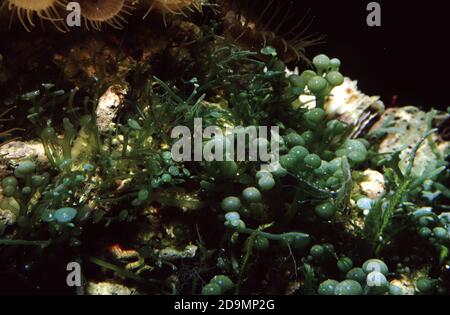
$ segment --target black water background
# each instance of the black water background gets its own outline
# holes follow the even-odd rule
[[[313,52],[324,52],[330,55],[339,57],[343,62],[342,71],[348,76],[359,81],[360,88],[367,94],[380,95],[385,103],[389,105],[394,95],[398,96],[397,106],[412,105],[428,108],[434,107],[445,110],[450,104],[449,84],[450,80],[450,29],[448,1],[437,0],[421,1],[392,0],[378,1],[382,9],[382,27],[367,27],[366,20],[367,14],[366,7],[371,1],[365,0],[345,1],[294,1],[295,9],[299,14],[305,11],[305,6],[311,8],[315,21],[311,29],[327,35],[326,44],[312,49]]]

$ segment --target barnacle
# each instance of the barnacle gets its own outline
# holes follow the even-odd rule
[[[134,8],[133,3],[128,0],[82,0],[79,1],[83,18],[84,18],[86,30],[92,28],[95,30],[101,30],[102,24],[105,23],[116,29],[122,29],[127,22],[124,15],[131,15],[131,12]]]
[[[16,15],[20,22],[27,31],[30,31],[35,25],[34,16],[36,15],[39,19],[51,21],[60,31],[66,31],[66,27],[61,23],[62,19],[57,9],[58,7],[62,7],[64,5],[64,1],[60,0],[7,0],[3,2],[2,9],[6,6],[11,13],[11,19]]]

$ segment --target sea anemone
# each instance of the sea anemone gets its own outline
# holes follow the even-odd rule
[[[145,15],[144,14],[144,18],[154,9],[155,9],[163,13],[164,15],[168,13],[175,14],[184,14],[184,10],[187,9],[192,11],[194,9],[201,11],[202,5],[202,1],[198,0],[149,0],[150,6]]]
[[[2,9],[7,6],[10,12],[12,12],[11,17],[11,21],[16,14],[20,22],[28,32],[35,26],[34,21],[34,17],[35,13],[41,20],[48,20],[52,22],[58,29],[63,32],[67,30],[66,26],[60,26],[58,22],[63,20],[58,12],[57,7],[61,7],[65,4],[60,0],[5,0],[1,7]]]
[[[81,8],[81,13],[84,19],[86,28],[89,30],[91,27],[96,30],[100,30],[103,23],[105,23],[116,29],[122,29],[127,22],[124,15],[131,15],[131,11],[135,8],[129,0],[81,0],[79,1]]]
[[[309,15],[309,11],[294,24],[296,25],[290,25],[289,21],[295,19],[291,14],[292,1],[287,7],[283,7],[279,2],[277,3],[272,0],[264,2],[246,0],[242,1],[221,1],[221,11],[225,29],[224,34],[226,39],[245,49],[257,51],[264,47],[269,46],[276,48],[279,58],[286,62],[298,61],[302,60],[310,63],[305,54],[305,49],[311,46],[321,43],[323,37],[315,34],[305,35],[313,21],[311,19],[308,24],[305,18]]]

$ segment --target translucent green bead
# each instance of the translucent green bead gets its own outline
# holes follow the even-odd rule
[[[362,269],[367,273],[365,274],[367,274],[373,271],[377,271],[382,273],[382,274],[386,276],[388,273],[388,268],[386,264],[382,261],[378,259],[370,259],[363,263]]]
[[[305,145],[305,141],[304,140],[298,133],[293,132],[284,137],[284,139],[286,143],[289,147],[293,147],[299,145]]]
[[[324,78],[319,76],[315,76],[309,80],[307,85],[309,90],[313,93],[313,94],[318,95],[322,94],[325,90],[327,88],[328,84],[327,80]]]
[[[319,56],[314,57],[312,62],[318,71],[326,71],[329,69],[330,65],[330,58],[327,56],[323,54],[317,55]]]
[[[247,187],[242,193],[242,198],[248,202],[253,203],[261,201],[262,197],[260,191],[255,187]]]
[[[304,118],[309,122],[313,124],[318,124],[323,121],[323,120],[325,116],[325,112],[323,109],[319,108],[313,108],[304,114]]]
[[[332,58],[330,61],[330,66],[333,71],[338,71],[341,65],[341,61],[337,58]]]
[[[3,195],[7,197],[12,197],[16,192],[16,187],[12,186],[7,186],[3,188]]]
[[[289,151],[289,155],[300,161],[304,160],[305,158],[309,153],[309,151],[304,147],[300,145],[294,147]]]
[[[73,208],[69,207],[64,207],[66,208],[61,208],[55,211],[54,216],[55,220],[59,222],[60,223],[65,223],[69,222],[74,219],[77,214],[77,210]]]
[[[360,295],[364,292],[363,291],[361,284],[353,280],[344,280],[337,285],[335,289],[335,295]]]
[[[234,212],[238,211],[241,207],[241,202],[239,198],[238,197],[230,196],[223,199],[221,205],[222,209],[227,212]]]
[[[294,74],[290,76],[289,75],[289,80],[292,86],[304,89],[306,85],[307,82],[299,75]]]
[[[214,283],[209,283],[203,287],[201,294],[204,295],[221,295],[222,293],[221,287],[218,284]]]
[[[16,169],[20,174],[27,175],[35,172],[36,170],[36,165],[34,162],[30,161],[24,161],[20,163],[19,164]]]
[[[319,156],[315,154],[308,154],[304,159],[305,165],[313,169],[315,169],[321,166],[321,160]]]
[[[340,72],[336,71],[331,71],[333,72],[329,72],[326,77],[327,81],[333,86],[338,86],[344,83],[344,77]]]
[[[226,292],[230,290],[234,287],[234,283],[233,282],[228,276],[222,275],[216,275],[210,280],[210,284],[216,284],[220,287],[222,292]]]
[[[325,203],[318,205],[315,208],[315,212],[319,217],[323,219],[328,220],[332,219],[335,215],[337,211],[337,209],[333,204],[329,202],[325,202]]]
[[[335,290],[339,283],[338,281],[329,279],[323,282],[319,285],[318,292],[319,295],[333,295],[335,294]]]
[[[266,191],[271,190],[275,185],[276,184],[274,178],[271,176],[264,176],[266,177],[262,177],[258,182],[258,184],[261,189],[261,190]]]
[[[353,267],[353,263],[351,259],[347,257],[342,257],[337,261],[337,265],[338,269],[345,273],[349,271]]]
[[[148,190],[144,189],[141,189],[138,193],[138,199],[142,201],[144,201],[148,199],[149,195],[149,194]]]
[[[16,177],[10,176],[6,177],[2,180],[2,187],[13,186],[11,187],[16,187],[18,185],[18,181]]]

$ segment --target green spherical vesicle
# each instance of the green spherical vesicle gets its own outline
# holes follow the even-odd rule
[[[447,240],[449,237],[449,233],[446,228],[440,227],[437,227],[433,228],[433,234],[436,239],[441,240]]]
[[[365,283],[367,275],[366,274],[362,268],[358,267],[357,267],[350,270],[346,273],[346,277],[347,279],[356,281],[362,284],[363,283]]]
[[[17,187],[18,183],[18,181],[16,177],[12,176],[7,176],[9,177],[5,177],[2,181],[2,187],[5,188],[7,186]]]
[[[165,173],[161,176],[161,180],[165,183],[168,183],[172,181],[172,177],[169,173]]]
[[[288,79],[289,79],[289,81],[293,87],[301,88],[301,89],[305,88],[306,84],[306,82],[300,75],[292,74],[294,75],[290,75]]]
[[[341,62],[340,60],[336,58],[332,58],[330,61],[330,67],[335,71],[339,70],[340,66],[341,66]]]
[[[310,79],[318,75],[317,74],[317,73],[311,70],[306,70],[302,72],[300,76],[303,81],[307,83]]]
[[[320,157],[316,154],[308,154],[304,159],[304,163],[310,168],[315,169],[321,166],[321,161]]]
[[[321,54],[314,57],[312,62],[318,71],[327,71],[330,66],[330,58],[327,56],[323,54]]]
[[[272,175],[269,171],[265,170],[261,170],[257,172],[256,175],[256,179],[258,180],[265,176],[272,176]]]
[[[382,273],[385,276],[389,273],[387,265],[381,260],[377,259],[370,259],[363,263],[363,265],[362,268],[366,274],[367,274],[373,271],[377,271]]]
[[[364,292],[363,291],[361,284],[356,281],[352,280],[344,280],[337,285],[335,289],[335,295],[360,295]]]
[[[318,294],[321,295],[333,295],[335,294],[335,290],[339,283],[338,281],[330,279],[328,279],[320,284],[318,290]]]
[[[33,176],[32,177],[32,186],[35,187],[40,187],[44,185],[46,180],[45,177],[39,175],[35,175]]]
[[[238,172],[238,166],[236,162],[234,161],[221,161],[223,162],[219,162],[219,167],[221,175],[227,178],[235,178]]]
[[[69,222],[74,219],[77,214],[77,210],[73,208],[69,207],[64,207],[66,208],[61,208],[55,211],[54,216],[55,220],[60,223],[65,223]]]
[[[328,73],[326,77],[327,81],[333,86],[338,86],[344,83],[344,77],[340,72],[336,71],[332,71]]]
[[[149,195],[149,193],[147,189],[141,189],[138,193],[138,198],[140,201],[144,201],[148,199]]]
[[[233,282],[228,276],[222,275],[216,275],[210,280],[210,284],[216,284],[220,287],[222,292],[226,292],[230,290],[234,287],[234,283]]]
[[[328,178],[326,182],[327,187],[334,187],[340,184],[340,180],[337,178],[333,176],[332,176]]]
[[[378,290],[378,292],[381,292],[389,290],[388,289],[389,284],[385,276],[380,272],[376,271],[372,271],[367,275],[366,282],[369,287],[381,289],[382,290]]]
[[[401,287],[391,284],[389,286],[389,295],[404,295],[404,291]]]
[[[333,204],[329,202],[325,202],[325,203],[318,205],[315,208],[315,213],[321,218],[325,220],[329,220],[333,218],[335,215],[337,211],[337,209]]]
[[[239,198],[234,196],[231,196],[224,198],[221,204],[222,209],[227,212],[237,212],[241,207],[241,202]]]
[[[295,133],[293,132],[284,137],[284,139],[286,143],[289,147],[293,147],[299,145],[304,145],[305,143],[304,139],[297,133]]]
[[[17,190],[16,191],[16,187],[12,186],[7,186],[3,188],[3,195],[6,197],[11,197],[15,194]]]
[[[345,273],[349,271],[353,267],[353,263],[351,259],[347,257],[342,257],[337,261],[337,265],[338,269]]]
[[[26,186],[22,188],[22,194],[25,195],[30,195],[32,192],[32,188],[30,186]]]
[[[35,172],[36,170],[36,165],[34,162],[30,161],[24,161],[20,163],[19,164],[16,169],[20,174],[27,175]]]
[[[261,201],[262,197],[260,191],[255,187],[247,187],[247,188],[243,190],[242,195],[243,199],[247,201],[248,202],[253,203]]]
[[[261,190],[266,191],[271,190],[275,185],[276,184],[274,178],[271,176],[265,176],[261,178],[260,178],[258,182],[258,184],[261,189]]]
[[[419,292],[424,293],[430,293],[434,288],[434,282],[430,279],[426,277],[422,277],[416,280],[416,286]]]
[[[289,151],[289,155],[290,155],[296,158],[297,160],[302,161],[309,153],[309,151],[303,146],[299,145],[294,147]]]
[[[216,283],[209,283],[203,287],[201,294],[204,295],[220,295],[222,294],[222,290],[220,286]]]
[[[429,238],[432,234],[433,233],[431,229],[427,227],[421,227],[419,231],[419,235],[422,237],[427,238]]]
[[[323,109],[319,108],[313,108],[304,114],[304,118],[308,121],[313,124],[318,124],[323,121],[323,120],[325,116],[325,112]]]
[[[319,76],[315,76],[309,80],[307,85],[309,90],[314,94],[322,94],[325,90],[327,88],[328,84],[327,80],[324,78]]]
[[[323,246],[319,245],[315,245],[311,247],[309,254],[314,258],[319,258],[323,256],[325,252],[325,250]]]
[[[314,139],[314,133],[310,130],[306,130],[308,131],[303,132],[301,135],[304,140],[306,144],[310,144]]]
[[[294,156],[290,154],[288,154],[280,157],[280,163],[283,168],[289,171],[291,171],[295,169],[298,162],[298,159]]]
[[[42,221],[47,222],[53,222],[55,220],[54,215],[55,211],[53,210],[47,209],[42,212],[41,217]]]

